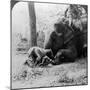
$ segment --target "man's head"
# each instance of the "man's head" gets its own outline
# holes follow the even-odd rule
[[[59,23],[55,23],[54,26],[56,32],[58,33],[62,33],[65,28],[64,24],[61,22]]]

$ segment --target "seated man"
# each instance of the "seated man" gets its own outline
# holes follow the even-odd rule
[[[52,33],[51,33],[49,38],[45,44],[45,49],[51,49],[53,52],[55,58],[55,62],[57,62],[53,64],[60,64],[62,62],[66,62],[66,59],[68,63],[69,62],[74,61],[77,56],[77,51],[74,43],[74,39],[73,36],[72,31],[67,28],[66,27],[63,23],[57,23],[54,25],[55,29]]]

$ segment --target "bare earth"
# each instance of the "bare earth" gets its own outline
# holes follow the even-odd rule
[[[29,88],[44,87],[60,86],[75,85],[86,85],[88,84],[87,75],[87,60],[86,58],[84,59],[77,60],[76,62],[72,63],[63,64],[54,66],[50,65],[48,67],[42,68],[39,67],[35,68],[30,68],[23,65],[24,61],[26,60],[27,56],[23,54],[19,54],[17,55],[13,55],[12,68],[12,87],[13,89],[20,88]],[[27,73],[25,77],[24,71],[27,71]]]

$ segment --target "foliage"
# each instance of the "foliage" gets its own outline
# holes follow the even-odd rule
[[[69,17],[73,19],[79,19],[85,14],[87,14],[85,8],[84,10],[83,6],[79,5],[72,5],[72,3],[69,7],[69,9],[68,7],[66,11],[65,12],[65,17]]]

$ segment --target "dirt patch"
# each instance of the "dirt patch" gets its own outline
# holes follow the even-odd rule
[[[24,88],[22,87],[26,88],[41,87],[59,86],[74,85],[86,85],[88,83],[87,80],[88,82],[87,77],[88,79],[87,74],[87,66],[86,59],[83,59],[77,62],[65,64],[58,65],[56,66],[52,66],[41,68],[40,67],[34,68],[23,67],[21,71],[17,74],[12,77],[12,82],[13,80],[12,87],[15,88]]]

